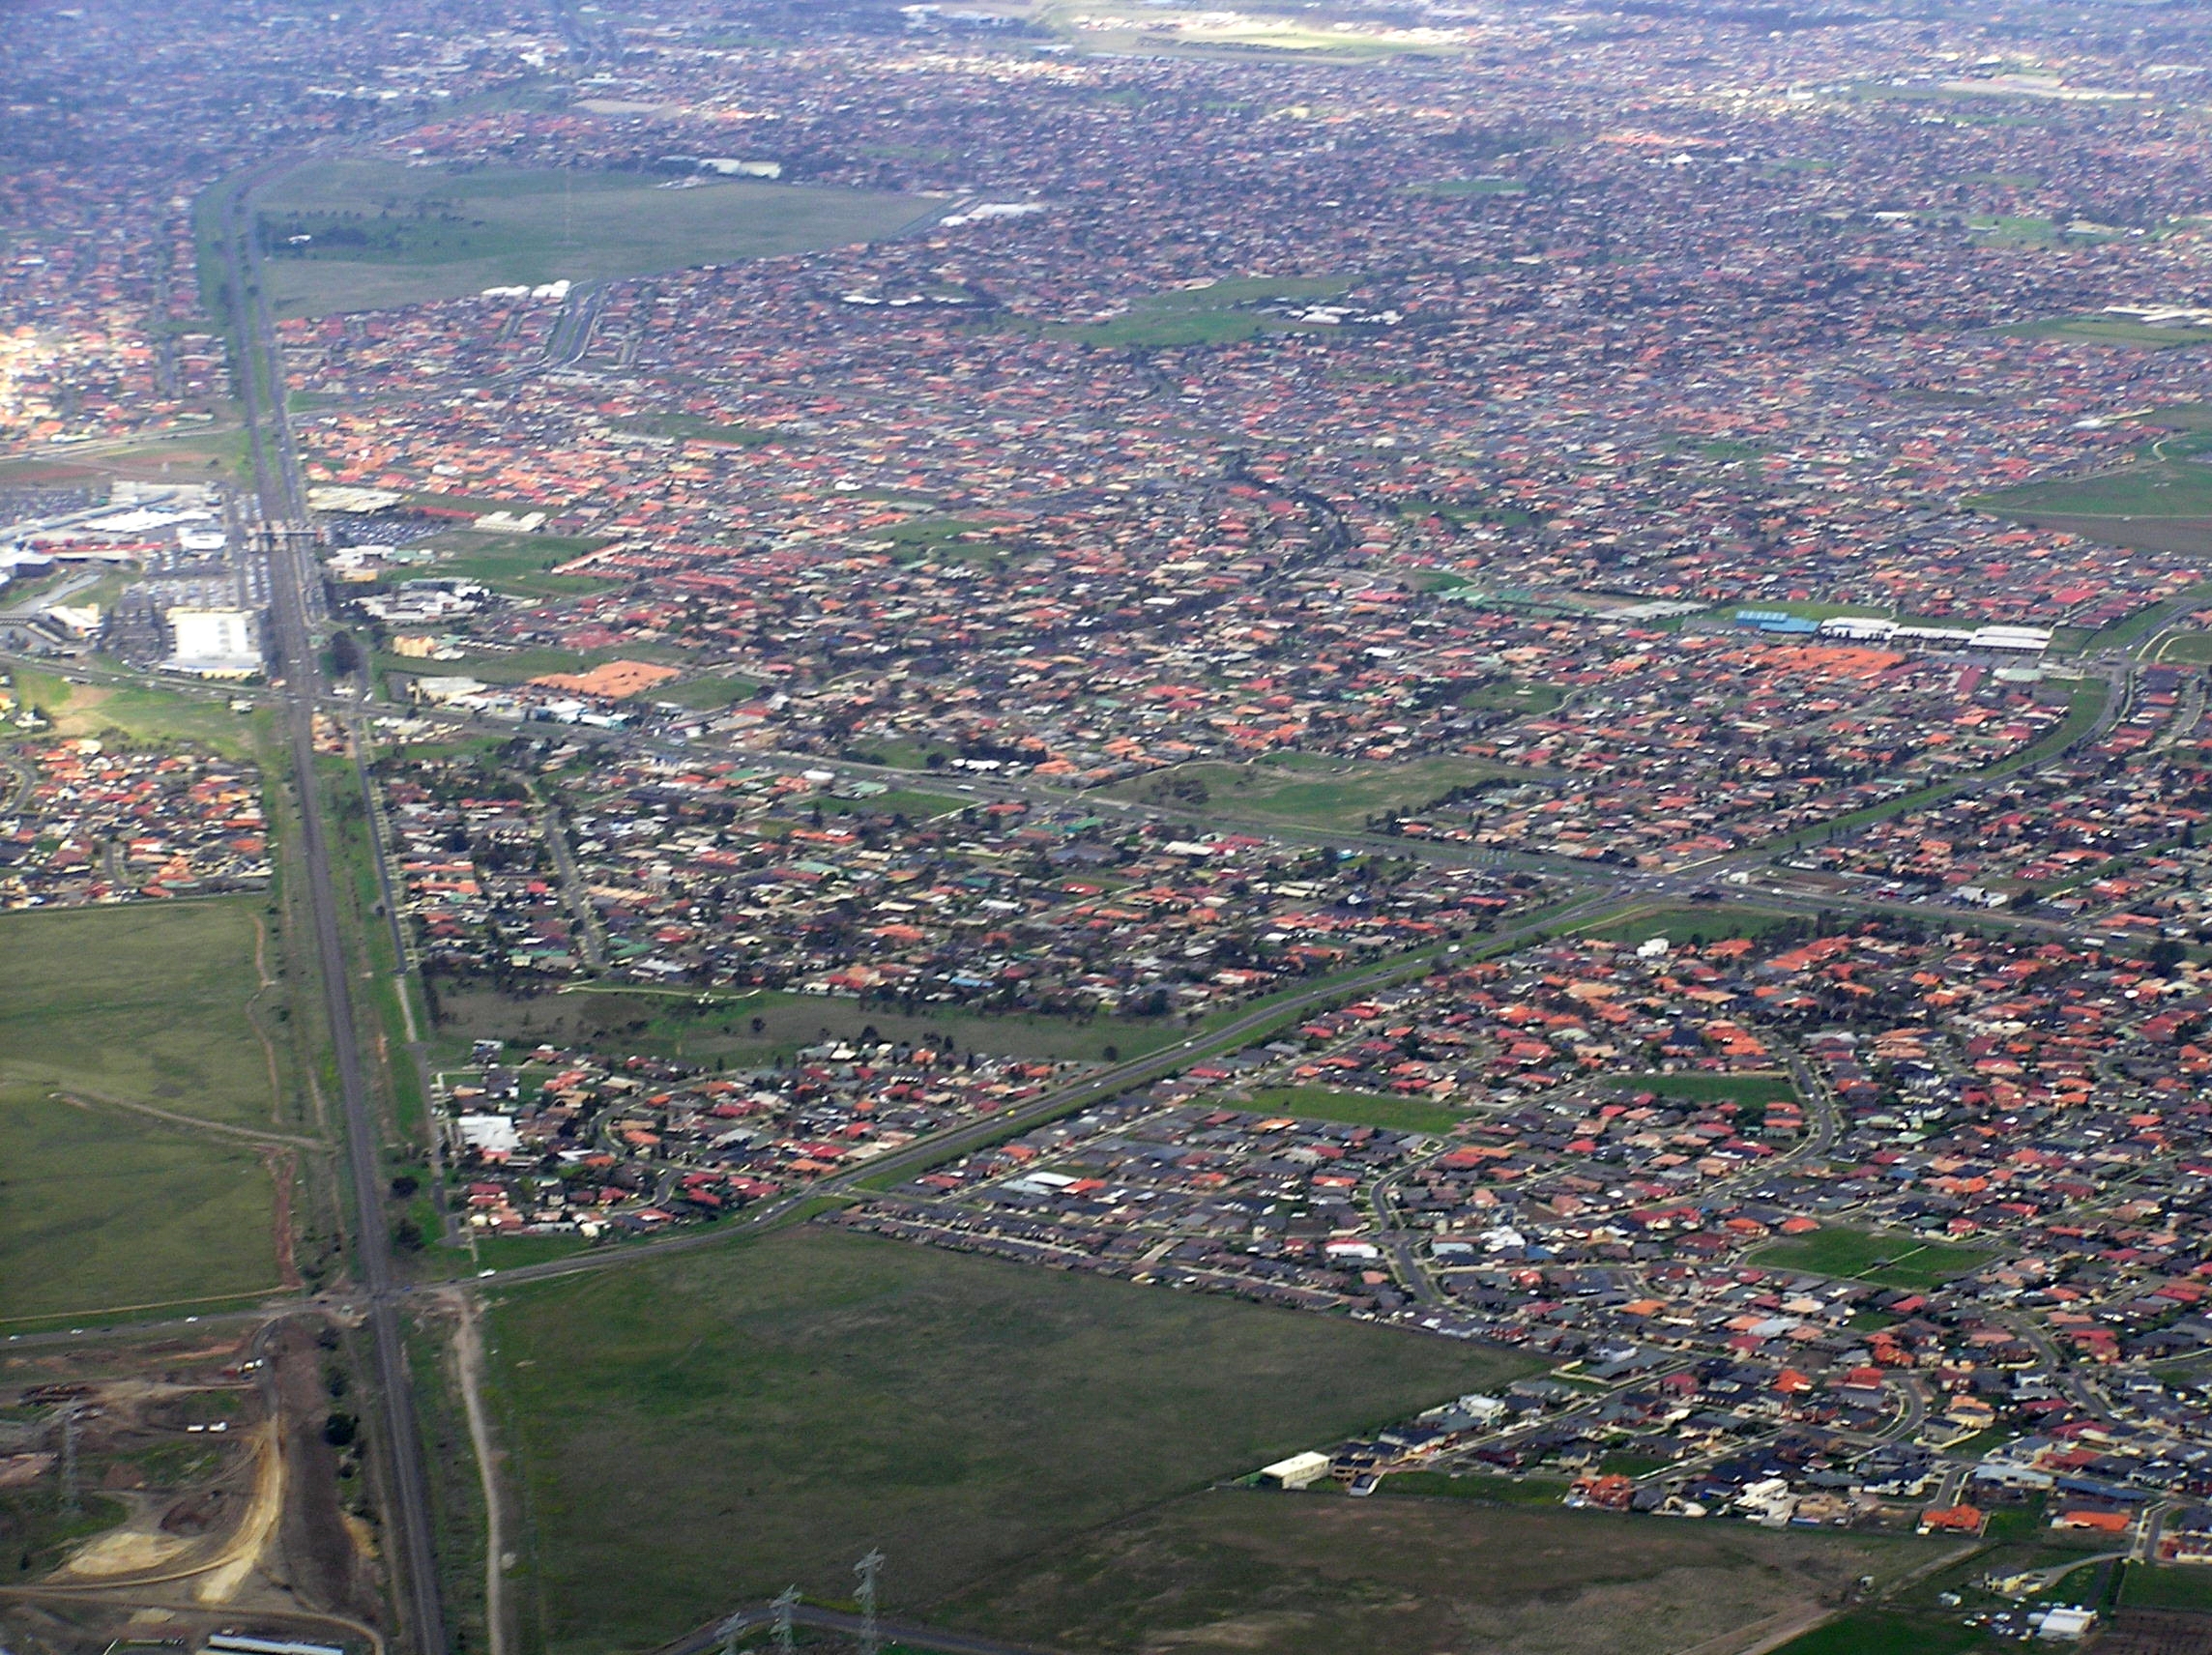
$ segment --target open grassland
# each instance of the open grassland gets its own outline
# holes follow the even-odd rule
[[[1866,1611],[1842,1616],[1781,1645],[1775,1655],[1964,1655],[1967,1652],[2011,1647],[1992,1639],[1980,1629],[1928,1615]]]
[[[439,554],[437,564],[398,578],[433,576],[470,579],[510,595],[531,597],[555,597],[605,590],[609,582],[586,575],[562,576],[550,572],[559,565],[606,543],[603,539],[548,536],[512,536],[455,531],[429,542]]]
[[[2136,465],[2114,473],[2028,484],[1974,499],[1972,506],[2008,517],[2052,515],[2091,517],[2141,516],[2174,518],[2212,516],[2212,466],[2182,460]]]
[[[1138,1650],[1233,1651],[1256,1655],[1632,1655],[1731,1647],[1728,1636],[1816,1614],[1862,1573],[1889,1580],[1938,1553],[1929,1543],[1860,1536],[1764,1532],[1751,1527],[1481,1505],[1469,1501],[1270,1495],[1221,1490],[1197,1495],[1048,1552],[937,1608],[940,1622],[1075,1654]]]
[[[1108,321],[1067,330],[1067,336],[1098,346],[1147,348],[1227,343],[1252,338],[1266,331],[1297,328],[1289,318],[1263,313],[1262,306],[1292,301],[1321,302],[1340,296],[1355,279],[1350,276],[1284,277],[1225,278],[1203,288],[1176,289],[1138,300],[1126,314]]]
[[[1927,1290],[1971,1270],[1993,1256],[1989,1250],[1952,1244],[1923,1242],[1915,1237],[1825,1227],[1811,1234],[1771,1243],[1758,1251],[1756,1263],[1764,1265],[1866,1281],[1871,1284],[1904,1290]]]
[[[1428,1134],[1443,1134],[1469,1117],[1461,1112],[1424,1100],[1303,1086],[1268,1089],[1256,1092],[1248,1108],[1254,1111],[1281,1114],[1306,1119]]]
[[[1109,794],[1170,809],[1179,806],[1272,818],[1326,829],[1358,830],[1376,814],[1421,809],[1455,790],[1516,774],[1507,768],[1476,760],[1434,759],[1402,764],[1338,763],[1299,754],[1300,762],[1198,762],[1175,767],[1110,788]]]
[[[77,1317],[139,1306],[211,1300],[266,1291],[276,1286],[275,1186],[270,1168],[251,1145],[111,1108],[60,1101],[43,1087],[0,1080],[0,1323],[45,1317]]]
[[[2212,328],[2190,326],[2155,326],[2120,317],[2085,315],[1998,330],[2002,333],[2145,349],[2163,350],[2212,343]],[[2054,238],[2047,219],[1995,220],[2000,227],[2011,224],[2045,226],[2040,241]]]
[[[946,1007],[909,1015],[884,1005],[863,1006],[857,1000],[769,991],[701,1001],[695,993],[648,989],[585,990],[516,999],[482,988],[442,990],[440,1007],[442,1031],[462,1037],[541,1039],[700,1061],[725,1060],[735,1066],[771,1062],[825,1039],[857,1037],[872,1028],[881,1037],[1012,1056],[1108,1061],[1141,1056],[1182,1037],[1189,1030],[1172,1018],[1079,1020],[1036,1014],[985,1015]]]
[[[814,1595],[848,1597],[851,1560],[875,1543],[888,1554],[886,1607],[905,1611],[976,1582],[1033,1551],[1223,1476],[1527,1370],[1518,1356],[1337,1321],[805,1228],[688,1259],[503,1293],[490,1312],[497,1388],[525,1505],[529,1640],[554,1655],[642,1648],[793,1581]]]
[[[73,738],[121,735],[141,743],[189,742],[237,759],[251,755],[253,728],[249,718],[230,711],[227,696],[76,682],[31,669],[15,669],[12,674],[23,700],[52,721],[54,735]]]
[[[146,1105],[199,1119],[270,1129],[279,1110],[269,1056],[249,1020],[248,1002],[256,993],[255,939],[263,902],[250,896],[169,905],[147,903],[77,910],[25,911],[0,915],[0,1080]]]
[[[464,296],[492,285],[615,279],[706,263],[843,245],[888,235],[935,209],[931,202],[895,193],[718,180],[682,190],[656,188],[667,180],[650,175],[499,168],[452,170],[355,160],[310,162],[257,191],[252,205],[273,256],[263,270],[277,315],[296,316],[392,306]],[[293,236],[314,238],[294,247]]]
[[[1592,927],[1584,933],[1589,937],[1623,944],[1637,944],[1663,938],[1674,945],[1696,945],[1720,940],[1761,937],[1790,922],[1795,916],[1734,903],[1715,903],[1708,906],[1655,908],[1630,914]]]
[[[2139,1564],[2128,1567],[2119,1592],[2122,1606],[2133,1608],[2212,1611],[2212,1571],[2187,1566],[2151,1566]]]

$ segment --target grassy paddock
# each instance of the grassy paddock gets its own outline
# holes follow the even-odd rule
[[[245,896],[175,905],[145,903],[87,909],[17,912],[0,916],[0,1077],[51,1089],[76,1088],[205,1119],[270,1128],[276,1113],[266,1054],[247,1020],[247,1005],[259,985],[254,966],[255,921],[262,899]]]
[[[1814,1613],[1860,1573],[1888,1581],[1939,1553],[1932,1543],[1847,1534],[1770,1533],[1735,1524],[1687,1524],[1452,1499],[1273,1495],[1222,1490],[1197,1495],[1053,1549],[936,1608],[939,1621],[1075,1655],[1134,1650],[1237,1650],[1266,1655],[1659,1655],[1729,1647],[1754,1625],[1780,1614]]]
[[[1181,765],[1113,787],[1108,794],[1169,808],[1186,804],[1191,810],[1225,809],[1328,829],[1358,830],[1371,816],[1389,811],[1418,810],[1456,789],[1517,775],[1509,768],[1476,760],[1435,759],[1395,765],[1349,763],[1343,765],[1260,761],[1244,764],[1203,762]]]
[[[276,1288],[273,1176],[251,1146],[114,1110],[71,1106],[34,1086],[0,1082],[0,1324],[40,1318],[87,1317],[132,1307],[206,1301]]]
[[[972,1583],[1034,1550],[1169,1496],[1527,1368],[1519,1357],[1357,1324],[807,1229],[658,1264],[502,1293],[490,1313],[498,1385],[527,1512],[526,1638],[554,1655],[645,1647],[790,1582],[824,1597],[850,1596],[850,1561],[874,1543],[887,1551],[886,1607],[903,1611]]]

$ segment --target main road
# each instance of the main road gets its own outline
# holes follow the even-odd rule
[[[403,1639],[421,1655],[444,1655],[447,1645],[422,1449],[398,1311],[403,1290],[395,1275],[385,1211],[381,1134],[356,1030],[349,963],[338,917],[314,747],[316,706],[326,693],[312,624],[320,591],[296,452],[285,417],[282,370],[257,272],[247,199],[251,176],[225,198],[221,227],[231,298],[234,375],[249,438],[260,521],[253,529],[270,561],[273,648],[296,786],[307,908],[344,1121],[345,1156],[353,1197],[356,1263],[366,1301],[364,1321],[375,1374],[388,1524],[385,1551],[392,1563]]]

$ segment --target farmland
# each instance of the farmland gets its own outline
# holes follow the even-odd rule
[[[850,1593],[850,1560],[876,1543],[890,1555],[886,1603],[907,1609],[976,1582],[1038,1547],[1296,1449],[1523,1370],[1518,1358],[1400,1333],[804,1229],[690,1259],[504,1294],[490,1312],[499,1390],[524,1499],[534,1590],[524,1617],[550,1655],[648,1645],[789,1582],[831,1597]]]

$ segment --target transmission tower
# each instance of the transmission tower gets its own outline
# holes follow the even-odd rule
[[[859,1647],[860,1655],[880,1655],[881,1641],[878,1620],[878,1578],[885,1558],[879,1548],[872,1550],[855,1565],[855,1573],[860,1578],[857,1595],[862,1623]]]
[[[789,1586],[771,1603],[775,1615],[773,1624],[775,1646],[781,1655],[794,1655],[796,1646],[794,1614],[800,1598],[800,1590],[795,1583]]]
[[[746,1616],[744,1611],[739,1611],[726,1619],[717,1630],[720,1637],[721,1655],[736,1655],[738,1641],[746,1625]]]

